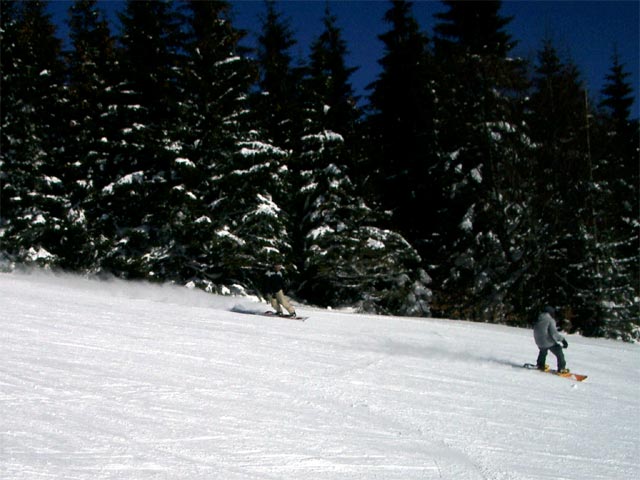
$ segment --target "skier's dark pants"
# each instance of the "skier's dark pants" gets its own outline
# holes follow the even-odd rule
[[[556,356],[557,360],[557,369],[560,370],[564,369],[566,366],[566,362],[565,360],[562,346],[556,345],[550,348],[540,348],[538,357],[537,362],[537,367],[544,367],[546,362],[547,352],[550,351]]]

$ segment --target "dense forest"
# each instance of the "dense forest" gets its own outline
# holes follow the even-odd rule
[[[516,41],[508,32],[510,19],[500,14],[501,1],[445,2],[432,32],[423,31],[413,15],[411,1],[390,1],[385,19],[388,30],[377,37],[384,43],[380,74],[369,87],[367,99],[357,99],[349,79],[356,67],[345,65],[348,47],[328,1],[321,34],[313,43],[305,62],[295,61],[291,52],[297,42],[277,3],[267,1],[255,52],[243,47],[245,32],[233,27],[230,3],[222,1],[128,1],[122,5],[119,34],[114,34],[95,0],[79,0],[69,7],[70,48],[64,50],[44,2],[1,2],[1,21],[0,269],[7,271],[26,264],[97,275],[192,284],[215,293],[259,292],[264,271],[275,261],[286,264],[292,296],[319,306],[358,306],[362,311],[528,325],[544,303],[558,306],[566,329],[588,335],[637,340],[640,336],[639,127],[630,113],[634,99],[628,73],[614,51],[599,103],[591,101],[576,64],[560,55],[550,40],[542,40],[535,62],[510,56]]]

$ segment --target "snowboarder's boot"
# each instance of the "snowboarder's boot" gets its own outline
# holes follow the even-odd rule
[[[538,365],[537,368],[542,371],[545,372],[549,371],[550,369],[549,365],[545,365],[547,364],[543,365]]]

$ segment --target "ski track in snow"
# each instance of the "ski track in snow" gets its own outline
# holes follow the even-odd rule
[[[182,288],[121,281],[87,281],[78,277],[41,273],[0,275],[0,479],[302,479],[591,480],[632,479],[640,469],[639,346],[569,335],[568,366],[590,377],[584,384],[518,368],[537,354],[530,330],[456,321],[404,319],[359,315],[299,307],[298,312],[311,317],[305,323],[232,312],[238,304],[248,309],[264,308],[250,299],[215,296]]]

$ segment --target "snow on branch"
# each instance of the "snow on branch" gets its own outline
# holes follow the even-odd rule
[[[266,216],[276,218],[278,217],[281,211],[280,207],[273,201],[270,195],[257,194],[256,197],[258,200],[258,204],[256,208],[251,212],[243,216],[243,222],[252,217],[262,216]]]
[[[178,165],[183,166],[189,168],[196,168],[196,165],[192,161],[187,158],[177,158],[173,161]]]
[[[215,234],[219,237],[228,239],[234,242],[238,245],[240,246],[244,246],[246,242],[245,241],[234,234],[230,232],[230,230],[228,226],[224,226],[223,228],[216,231]]]
[[[273,145],[266,143],[258,141],[252,141],[248,142],[241,142],[242,147],[240,151],[240,154],[245,157],[250,157],[258,155],[266,154],[280,156],[285,156],[287,152]]]
[[[103,188],[103,192],[108,194],[113,193],[114,188],[125,185],[137,184],[141,184],[144,179],[144,171],[138,171],[126,175],[121,178],[115,182],[108,185]]]

